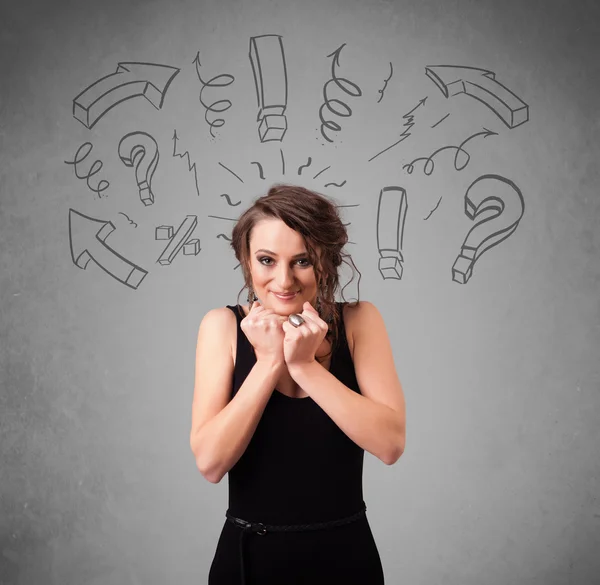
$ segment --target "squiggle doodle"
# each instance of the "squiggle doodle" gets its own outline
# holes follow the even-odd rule
[[[393,144],[378,153],[369,159],[368,162],[370,162],[385,152],[396,146],[412,135],[411,134],[410,129],[415,125],[413,112],[417,110],[420,106],[424,105],[428,97],[428,96],[419,101],[417,105],[402,117],[407,121],[402,125],[406,128],[400,136],[400,139]]]
[[[90,185],[90,178],[96,174],[102,169],[103,165],[102,161],[98,160],[94,161],[87,174],[80,175],[78,171],[78,167],[82,161],[84,161],[88,156],[93,148],[93,145],[89,142],[84,142],[78,149],[75,154],[73,161],[64,161],[66,164],[73,165],[75,174],[78,179],[86,179],[87,186],[92,191],[101,196],[101,193],[109,187],[110,183],[103,179],[99,181],[95,188]],[[80,152],[87,147],[87,150],[81,157]]]
[[[230,196],[226,193],[224,193],[219,196],[224,197],[225,197],[229,206],[235,206],[240,205],[241,201],[241,200],[236,203],[232,203]]]
[[[264,180],[265,178],[263,168],[260,162],[256,161],[254,161],[249,164],[252,164],[257,165],[259,172],[259,174],[260,178]]]
[[[121,212],[118,213],[126,217],[130,224],[133,224],[135,228],[136,227],[139,225],[133,221],[125,214]]]
[[[436,205],[435,206],[428,215],[423,219],[425,220],[429,219],[429,218],[439,206],[440,203],[442,199],[441,195]]]
[[[244,183],[244,182],[237,174],[227,167],[220,162],[218,164],[234,176],[241,182]]]
[[[454,149],[456,150],[454,158],[454,168],[458,171],[463,170],[468,164],[470,160],[470,154],[462,148],[467,142],[478,136],[483,136],[486,138],[493,135],[497,135],[497,133],[484,128],[484,131],[476,133],[466,139],[458,146],[445,146],[435,151],[428,157],[419,157],[402,167],[411,175],[414,169],[414,165],[417,161],[424,160],[425,162],[423,169],[424,174],[428,176],[433,173],[435,166],[433,159],[438,153],[448,149]],[[458,160],[459,154],[462,152],[465,156],[464,164],[459,164]]]
[[[205,121],[209,126],[211,136],[214,138],[213,128],[221,128],[225,123],[224,118],[217,118],[213,120],[209,120],[209,113],[219,114],[228,110],[232,106],[232,102],[228,99],[224,99],[218,100],[210,104],[206,103],[203,99],[204,90],[208,87],[226,87],[232,84],[236,80],[231,74],[220,74],[206,81],[203,80],[200,74],[199,68],[201,65],[198,51],[193,63],[195,64],[196,72],[198,78],[203,87],[200,91],[199,100],[202,105],[205,109]],[[217,80],[222,79],[222,81]]]
[[[385,88],[386,90],[387,85],[393,74],[393,67],[391,62],[389,63],[390,67],[390,73],[389,77],[384,80],[384,85],[382,89],[378,90],[378,93],[381,93],[380,97],[377,102],[379,104],[382,99],[384,94]]]
[[[339,60],[340,52],[346,44],[346,42],[326,57],[333,57],[331,71],[331,79],[328,80],[323,87],[323,95],[324,101],[319,110],[319,116],[321,123],[321,134],[329,143],[334,141],[325,133],[325,128],[331,131],[336,132],[341,130],[341,126],[336,122],[325,119],[323,113],[324,108],[327,108],[331,113],[340,117],[350,117],[352,114],[352,109],[344,102],[338,99],[330,99],[328,95],[328,88],[331,83],[335,83],[341,90],[350,96],[355,97],[360,97],[362,92],[359,86],[345,78],[336,76],[336,67],[339,66]],[[341,109],[336,109],[333,104],[337,104]]]
[[[308,167],[310,166],[312,162],[312,158],[308,156],[308,160],[306,164],[302,165],[298,168],[298,175],[301,175],[303,169]]]
[[[217,240],[219,238],[223,238],[227,240],[227,241],[231,241],[231,238],[226,235],[227,234],[221,233],[216,236]]]
[[[193,170],[195,182],[195,186],[198,196],[200,195],[199,191],[197,175],[196,163],[191,164],[189,153],[187,150],[182,154],[176,152],[176,146],[178,138],[177,134],[175,129],[174,131],[173,140],[173,157],[177,156],[181,158],[187,157],[188,169],[191,173]]]
[[[338,184],[334,182],[331,182],[324,185],[326,188],[332,186],[338,187],[342,187],[346,184],[347,180],[344,180],[342,183]]]

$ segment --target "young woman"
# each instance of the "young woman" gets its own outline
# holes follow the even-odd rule
[[[334,585],[383,585],[384,575],[380,557],[366,515],[362,489],[363,458],[365,449],[389,466],[396,462],[405,449],[405,404],[384,322],[377,308],[369,301],[335,302],[340,267],[348,237],[335,205],[326,197],[300,187],[281,185],[272,188],[241,215],[233,230],[231,244],[243,271],[249,304],[211,309],[203,318],[199,328],[190,444],[199,470],[208,481],[216,484],[228,473],[229,506],[209,573],[209,585]]]

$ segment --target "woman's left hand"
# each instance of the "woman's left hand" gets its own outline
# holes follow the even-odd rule
[[[285,334],[283,345],[284,357],[286,363],[288,367],[307,364],[315,361],[315,356],[316,352],[321,345],[328,331],[328,325],[320,317],[318,313],[307,300],[303,305],[303,310],[300,314],[303,318],[305,322],[298,327],[294,327],[289,321],[282,322],[282,327]]]

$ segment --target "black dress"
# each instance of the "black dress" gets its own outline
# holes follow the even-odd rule
[[[274,389],[255,431],[244,453],[228,473],[229,503],[227,514],[248,522],[269,525],[304,525],[338,520],[358,515],[359,519],[324,529],[258,533],[244,531],[232,521],[225,520],[209,572],[208,585],[237,585],[244,582],[251,585],[384,585],[382,563],[366,516],[362,488],[362,478],[364,451],[343,432],[311,397],[292,398]],[[353,391],[360,393],[345,332],[342,303],[338,303],[340,314],[339,341],[333,349],[330,372]],[[256,361],[252,346],[240,327],[244,315],[241,307],[228,306],[237,317],[237,347],[232,396],[237,392]]]

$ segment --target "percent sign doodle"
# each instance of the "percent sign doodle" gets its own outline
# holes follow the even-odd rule
[[[180,70],[174,67],[151,63],[123,62],[118,64],[116,72],[99,79],[85,89],[73,99],[73,116],[85,126],[91,129],[106,112],[120,103],[131,98],[143,96],[157,109],[161,108],[169,86]]]
[[[274,141],[282,141],[287,130],[287,119],[285,115],[287,104],[288,87],[286,63],[282,39],[281,35],[264,35],[250,38],[250,45],[249,56],[251,63],[256,87],[258,106],[257,122],[260,122],[258,130],[261,142]]]
[[[425,67],[426,74],[438,87],[446,98],[463,93],[483,103],[497,115],[510,129],[529,121],[529,106],[507,88],[498,82],[495,78],[495,73],[489,70],[471,67],[448,65],[439,65]]]
[[[468,188],[465,195],[465,213],[471,220],[480,219],[468,233],[461,247],[461,251],[452,268],[452,280],[464,285],[470,279],[475,264],[482,254],[506,239],[515,231],[524,213],[524,200],[520,189],[510,180],[497,175],[487,174],[479,177]]]
[[[170,265],[183,246],[185,255],[197,255],[200,250],[200,241],[197,239],[191,239],[191,235],[197,225],[197,215],[187,215],[173,235],[173,226],[159,226],[155,231],[155,240],[168,240],[169,242],[161,254],[157,261],[160,265]]]
[[[151,181],[157,166],[159,158],[158,146],[154,138],[145,132],[137,131],[123,136],[120,141],[118,147],[118,153],[120,158],[125,165],[131,167],[135,166],[135,173],[141,201],[147,206],[154,203],[154,195],[151,188]]]
[[[380,256],[378,266],[380,272],[384,279],[392,278],[398,280],[402,278],[404,258],[402,252],[404,227],[407,209],[407,198],[405,189],[397,186],[386,186],[380,192],[377,213],[377,245]]]

